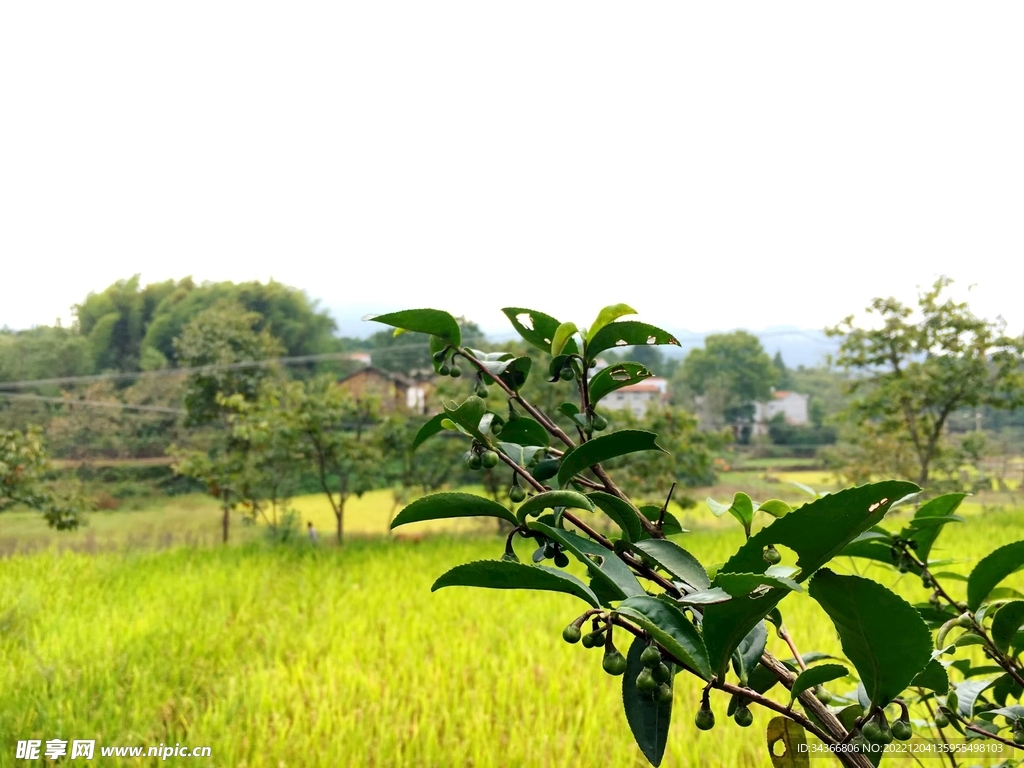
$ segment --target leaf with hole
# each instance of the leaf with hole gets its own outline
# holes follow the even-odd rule
[[[560,592],[576,596],[596,608],[601,607],[598,598],[588,586],[575,577],[560,570],[544,566],[530,565],[502,560],[498,561],[476,561],[456,566],[437,579],[430,590],[433,592],[445,587],[460,586],[499,589],[521,589]]]
[[[636,321],[621,321],[610,323],[602,328],[589,339],[587,346],[587,359],[594,360],[602,351],[623,346],[668,345],[681,346],[675,337],[667,332],[652,325]]]
[[[484,497],[466,493],[452,492],[444,492],[422,497],[404,507],[389,525],[391,529],[407,524],[431,520],[467,517],[496,517],[507,521],[514,525],[518,525],[516,517],[504,506]]]
[[[809,768],[810,762],[805,731],[800,725],[787,718],[779,716],[774,718],[769,722],[766,733],[767,747],[773,768]]]
[[[885,706],[900,694],[926,666],[931,658],[932,641],[930,632],[915,609],[900,597],[877,582],[857,576],[840,576],[824,568],[818,572],[810,583],[809,595],[821,605],[836,627],[844,653],[857,670],[872,705]]]
[[[919,490],[915,484],[899,481],[887,481],[862,486],[823,496],[791,512],[756,533],[719,569],[719,573],[764,573],[768,567],[763,555],[767,545],[782,545],[796,552],[800,571],[793,579],[799,583],[805,581],[819,568],[838,554],[858,535],[878,524],[893,503]],[[752,627],[766,616],[785,595],[790,594],[791,589],[771,588],[768,594],[756,600],[734,600],[709,607],[705,610],[703,628],[705,640],[715,671],[724,675],[733,650]]]
[[[551,344],[556,331],[561,324],[558,320],[544,313],[534,310],[523,308],[508,307],[501,310],[524,340],[546,353],[550,352]],[[568,353],[578,353],[576,342],[570,339],[563,350]]]
[[[424,333],[439,337],[453,346],[459,346],[461,342],[461,331],[458,323],[452,315],[444,311],[433,309],[412,309],[378,315],[365,315],[362,320],[370,320],[392,326],[401,331]]]
[[[711,670],[708,662],[706,649],[698,631],[679,609],[665,601],[645,595],[625,599],[615,610],[618,614],[625,617],[645,630],[676,659],[692,669],[705,680],[711,679]]]
[[[595,405],[605,396],[619,389],[636,384],[655,375],[647,367],[638,363],[625,362],[614,364],[600,370],[589,381],[589,393],[591,406]]]
[[[564,454],[558,476],[559,483],[564,486],[577,474],[592,466],[607,460],[632,453],[651,450],[665,452],[656,442],[657,434],[640,430],[621,430],[592,439],[582,444]]]

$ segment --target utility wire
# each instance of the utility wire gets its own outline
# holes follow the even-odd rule
[[[162,406],[141,405],[107,401],[79,400],[68,398],[50,397],[32,394],[0,392],[0,396],[12,400],[24,400],[62,404],[72,406],[102,407],[143,412],[149,412],[178,415],[186,415],[186,410]]]

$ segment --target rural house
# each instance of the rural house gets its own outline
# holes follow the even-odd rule
[[[338,385],[350,391],[356,399],[369,395],[379,398],[382,410],[387,413],[396,412],[424,414],[426,410],[429,384],[399,374],[386,371],[371,366],[367,366],[339,380]]]
[[[809,416],[808,407],[809,395],[790,391],[774,391],[772,395],[772,399],[764,403],[755,403],[753,435],[768,435],[768,422],[778,414],[783,414],[786,423],[795,426],[806,426],[809,422]]]
[[[664,403],[668,398],[668,381],[661,377],[652,377],[636,383],[619,389],[605,396],[601,401],[601,406],[609,410],[631,410],[636,417],[643,417],[651,405],[657,403]]]

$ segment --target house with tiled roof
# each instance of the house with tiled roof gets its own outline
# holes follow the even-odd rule
[[[600,407],[608,410],[631,410],[634,415],[642,418],[652,404],[666,403],[669,397],[667,379],[660,377],[652,377],[637,383],[618,389],[602,398],[600,402]]]
[[[798,426],[804,426],[809,424],[809,412],[808,407],[809,395],[790,391],[773,391],[771,400],[763,403],[755,403],[753,435],[763,435],[768,434],[768,424],[777,414],[782,414],[787,424]]]

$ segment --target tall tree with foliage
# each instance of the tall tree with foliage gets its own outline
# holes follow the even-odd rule
[[[957,410],[982,406],[1013,410],[1024,403],[1024,337],[1007,335],[1005,321],[978,318],[964,302],[957,302],[946,294],[952,281],[944,276],[919,295],[916,310],[892,298],[875,298],[865,312],[879,320],[873,327],[860,327],[852,315],[826,332],[842,340],[835,362],[856,373],[848,384],[854,398],[844,413],[853,426],[852,440],[876,468],[911,476],[921,485],[927,484],[935,461],[951,449],[944,428]]]
[[[336,540],[340,546],[343,542],[344,517],[348,501],[354,496],[358,497],[381,482],[385,475],[380,432],[376,425],[380,405],[374,398],[356,398],[348,391],[338,386],[333,376],[322,376],[305,382],[293,382],[289,388],[289,428],[295,433],[298,451],[312,467],[322,491],[328,500],[336,521]]]
[[[745,331],[737,331],[727,334],[711,334],[705,340],[705,346],[691,351],[683,361],[679,375],[692,392],[710,399],[720,406],[725,423],[732,425],[738,439],[742,439],[753,418],[756,402],[766,400],[779,380],[780,372],[763,348],[757,337]]]
[[[24,431],[12,430],[0,432],[0,512],[18,504],[40,511],[49,525],[59,530],[75,529],[83,523],[83,514],[89,503],[78,492],[59,496],[44,487],[43,476],[49,466],[49,457],[44,441],[42,431],[37,427],[31,427]]]

